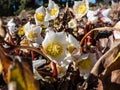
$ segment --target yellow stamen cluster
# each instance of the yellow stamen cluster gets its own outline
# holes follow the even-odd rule
[[[61,45],[57,42],[52,42],[48,44],[45,48],[45,52],[52,57],[55,58],[61,55],[63,51],[63,49]]]
[[[55,16],[57,12],[57,9],[55,8],[53,8],[50,13],[51,16]]]
[[[83,4],[79,6],[77,10],[78,12],[78,14],[84,14],[87,8],[85,4]]]
[[[87,59],[83,60],[78,63],[78,66],[83,69],[90,69],[91,67],[91,63],[92,65],[91,59],[88,57]]]
[[[42,13],[36,13],[36,19],[41,22],[44,22],[45,15]]]
[[[70,26],[74,26],[74,22],[70,22]]]
[[[23,26],[19,29],[18,34],[19,35],[24,35],[25,34],[24,30],[24,26]]]
[[[28,34],[28,38],[33,39],[34,38],[38,38],[38,33],[33,31],[30,31]]]
[[[68,50],[71,54],[74,50],[76,48],[72,45],[71,44],[68,48]]]

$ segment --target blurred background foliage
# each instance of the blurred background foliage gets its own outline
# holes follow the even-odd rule
[[[0,0],[0,16],[9,16],[18,15],[21,11],[25,9],[28,10],[36,9],[38,7],[42,5],[47,6],[48,2],[48,0]],[[66,2],[69,2],[69,6],[72,6],[74,4],[74,0],[53,0],[57,3],[58,3],[59,6],[64,7],[65,7]],[[89,0],[93,6],[98,4],[95,3],[100,2],[108,1],[108,2],[112,0]],[[78,1],[80,0],[75,0]]]

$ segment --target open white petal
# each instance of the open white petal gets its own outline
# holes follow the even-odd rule
[[[37,8],[35,12],[36,13],[41,13],[41,12],[45,14],[46,12],[44,7],[42,6],[38,8]]]
[[[47,8],[46,11],[45,21],[49,21],[54,19],[58,17],[59,12],[59,8],[57,4],[55,4],[55,2],[51,0],[49,0],[49,3]]]
[[[73,37],[70,33],[68,36],[68,40],[70,44],[71,44],[77,48],[80,46],[79,42],[74,38],[76,37]]]
[[[112,8],[107,8],[109,9],[103,9],[101,12],[101,14],[105,17],[109,16],[111,9]]]
[[[54,8],[54,4],[55,5],[54,1],[50,0],[49,0],[48,7],[50,9]]]

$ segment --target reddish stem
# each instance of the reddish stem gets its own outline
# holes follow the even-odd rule
[[[32,60],[34,60],[35,56],[34,58],[34,51],[31,51]]]
[[[57,70],[56,63],[52,62],[53,68],[53,77],[57,78],[57,73],[58,75]]]

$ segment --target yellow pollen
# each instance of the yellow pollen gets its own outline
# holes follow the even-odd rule
[[[85,4],[83,4],[79,6],[77,12],[78,10],[78,14],[84,14],[87,8]]]
[[[62,54],[63,50],[62,46],[57,42],[52,42],[48,44],[45,48],[45,52],[49,55],[54,58],[56,58],[60,56]]]
[[[36,13],[36,19],[41,22],[44,22],[45,15],[42,13]]]
[[[34,38],[38,38],[38,33],[33,31],[30,31],[28,34],[28,38],[33,39]]]
[[[18,34],[19,35],[24,35],[25,34],[24,29],[25,26],[23,26],[19,29]]]
[[[72,45],[70,45],[68,49],[68,50],[71,54],[74,50],[76,48]]]
[[[74,26],[74,22],[70,22],[70,26]]]
[[[53,8],[50,13],[51,16],[55,16],[57,11],[57,9],[55,8]]]
[[[79,67],[83,69],[90,69],[91,67],[91,63],[92,65],[91,59],[88,57],[87,59],[83,60],[78,63]]]

